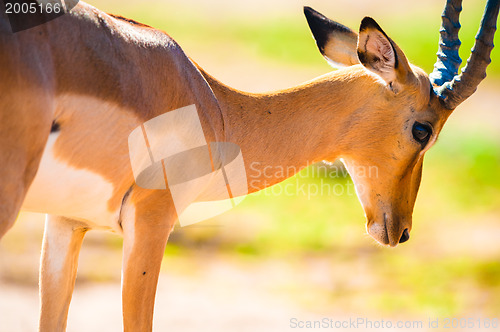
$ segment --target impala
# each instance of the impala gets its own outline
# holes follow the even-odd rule
[[[408,62],[403,52],[372,18],[363,18],[358,33],[306,7],[305,14],[319,49],[326,59],[344,68],[287,90],[262,94],[243,93],[222,84],[191,61],[173,39],[163,32],[128,19],[106,14],[87,4],[80,3],[68,13],[47,23],[13,34],[4,14],[0,20],[0,101],[2,132],[0,139],[0,197],[1,205],[0,238],[11,228],[20,209],[47,214],[40,270],[40,294],[41,298],[40,331],[64,331],[76,275],[79,250],[85,234],[89,229],[102,229],[124,234],[122,286],[124,330],[129,331],[148,331],[152,329],[153,308],[159,269],[167,239],[177,219],[170,191],[145,189],[135,183],[129,159],[127,140],[133,130],[147,121],[172,110],[195,104],[207,142],[232,142],[241,148],[251,193],[279,182],[292,174],[262,179],[262,167],[300,167],[316,161],[342,159],[349,171],[358,166],[377,167],[376,175],[351,173],[366,215],[368,233],[382,244],[393,246],[408,240],[412,224],[412,212],[420,181],[424,154],[435,142],[448,117],[459,104],[471,95],[484,77],[491,50],[499,8],[499,0],[488,0],[475,45],[466,67],[458,74],[460,64],[458,31],[461,0],[448,0],[443,15],[438,57],[433,73],[429,75]]]

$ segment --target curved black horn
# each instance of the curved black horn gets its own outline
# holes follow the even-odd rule
[[[461,26],[459,22],[459,16],[462,9],[462,0],[448,0],[441,16],[442,20],[442,24],[440,30],[440,34],[439,47],[437,55],[438,59],[434,66],[434,70],[429,76],[434,86],[441,86],[445,83],[451,81],[457,73],[462,61],[459,55],[459,50],[461,43],[458,36],[459,31]]]
[[[444,106],[448,109],[453,110],[462,102],[473,94],[479,84],[486,76],[486,67],[491,63],[490,54],[494,46],[493,42],[500,5],[500,0],[488,0],[486,6],[485,10],[472,52],[465,67],[459,75],[456,75],[461,62],[458,54],[458,50],[460,46],[460,42],[458,38],[458,31],[460,27],[458,19],[461,8],[461,0],[448,0],[443,14],[440,44],[437,61],[433,73],[429,76],[434,86],[434,90],[441,100]]]

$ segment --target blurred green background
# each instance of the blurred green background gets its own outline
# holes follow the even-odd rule
[[[270,294],[293,304],[295,310],[312,315],[364,315],[374,317],[426,318],[431,317],[500,317],[500,50],[494,49],[487,79],[475,94],[453,114],[435,146],[426,155],[422,183],[415,209],[411,241],[394,249],[381,247],[365,233],[363,210],[354,194],[316,194],[276,195],[286,186],[330,185],[348,189],[350,178],[329,178],[302,174],[266,191],[252,195],[230,212],[201,224],[175,229],[165,255],[165,274],[202,282],[209,288],[220,284],[206,282],[214,265],[225,267],[220,286],[229,285],[232,277],[244,270],[251,283],[244,285],[257,293]],[[288,87],[332,70],[318,52],[302,13],[302,5],[308,5],[356,30],[363,16],[373,16],[387,33],[404,51],[411,62],[430,72],[434,63],[443,1],[374,1],[356,0],[248,2],[228,1],[140,1],[94,0],[92,4],[105,11],[126,16],[168,32],[198,64],[226,84],[249,91],[265,91]],[[36,285],[37,260],[42,223],[32,215],[25,215],[0,244],[0,281],[5,284]],[[91,234],[84,244],[77,286],[98,283],[117,283],[119,279],[121,238],[105,234]],[[465,0],[461,22],[462,58],[467,59],[477,30],[485,1]]]

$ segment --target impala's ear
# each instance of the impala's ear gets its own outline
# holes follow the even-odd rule
[[[405,56],[399,48],[385,33],[376,22],[376,21],[369,17],[365,17],[361,23],[357,47],[357,52],[359,60],[367,69],[378,75],[390,86],[394,89],[398,91],[397,84],[406,82],[410,73],[412,73],[411,69]]]
[[[354,65],[359,63],[356,51],[358,38],[357,33],[345,26],[329,19],[313,9],[309,7],[304,7],[304,13],[314,38],[319,49],[322,54],[332,66],[337,68]]]

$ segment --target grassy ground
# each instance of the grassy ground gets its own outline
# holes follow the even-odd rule
[[[178,329],[187,331],[191,321],[204,322],[218,331],[235,330],[240,325],[256,319],[262,322],[252,330],[279,331],[287,317],[299,314],[306,318],[321,315],[348,317],[364,315],[380,318],[477,317],[500,318],[500,123],[499,109],[500,52],[494,52],[487,82],[450,119],[437,144],[426,156],[423,179],[414,214],[414,225],[411,241],[395,249],[381,248],[365,233],[363,212],[355,196],[347,191],[353,186],[349,178],[302,174],[266,191],[250,196],[235,209],[219,217],[194,226],[176,229],[167,248],[159,298],[171,298],[162,311],[180,304],[179,309],[166,318],[157,318],[160,327],[179,322]],[[310,5],[354,28],[365,14],[375,17],[391,37],[396,40],[413,62],[430,72],[434,59],[441,1],[399,2],[386,0],[374,2],[362,1],[278,1],[271,3],[261,0],[250,2],[188,0],[183,3],[152,1],[137,3],[106,0],[93,3],[98,7],[142,21],[169,32],[198,63],[230,85],[254,91],[282,88],[331,70],[317,52],[301,12],[301,5]],[[108,318],[98,313],[108,310],[90,303],[104,293],[119,310],[120,238],[96,232],[87,238],[82,253],[77,289],[85,290],[74,300],[83,302],[71,313],[74,324],[92,329],[81,315],[92,311],[104,323]],[[41,221],[20,221],[0,244],[0,288],[9,294],[25,287],[36,285],[36,272],[41,232]],[[463,19],[463,58],[467,58],[482,9],[482,1],[465,1]],[[0,315],[16,317],[23,307],[32,308],[36,301],[31,298],[15,307],[0,304]],[[337,193],[315,193],[315,187],[338,188]],[[119,325],[119,312],[112,311],[113,322]],[[294,195],[283,194],[286,187],[296,191]],[[96,296],[88,298],[83,295],[87,291]],[[268,297],[272,297],[271,305],[264,304]],[[189,301],[196,303],[190,312]],[[181,292],[170,286],[178,284]],[[30,297],[37,297],[33,288]],[[216,325],[223,321],[230,325]]]

